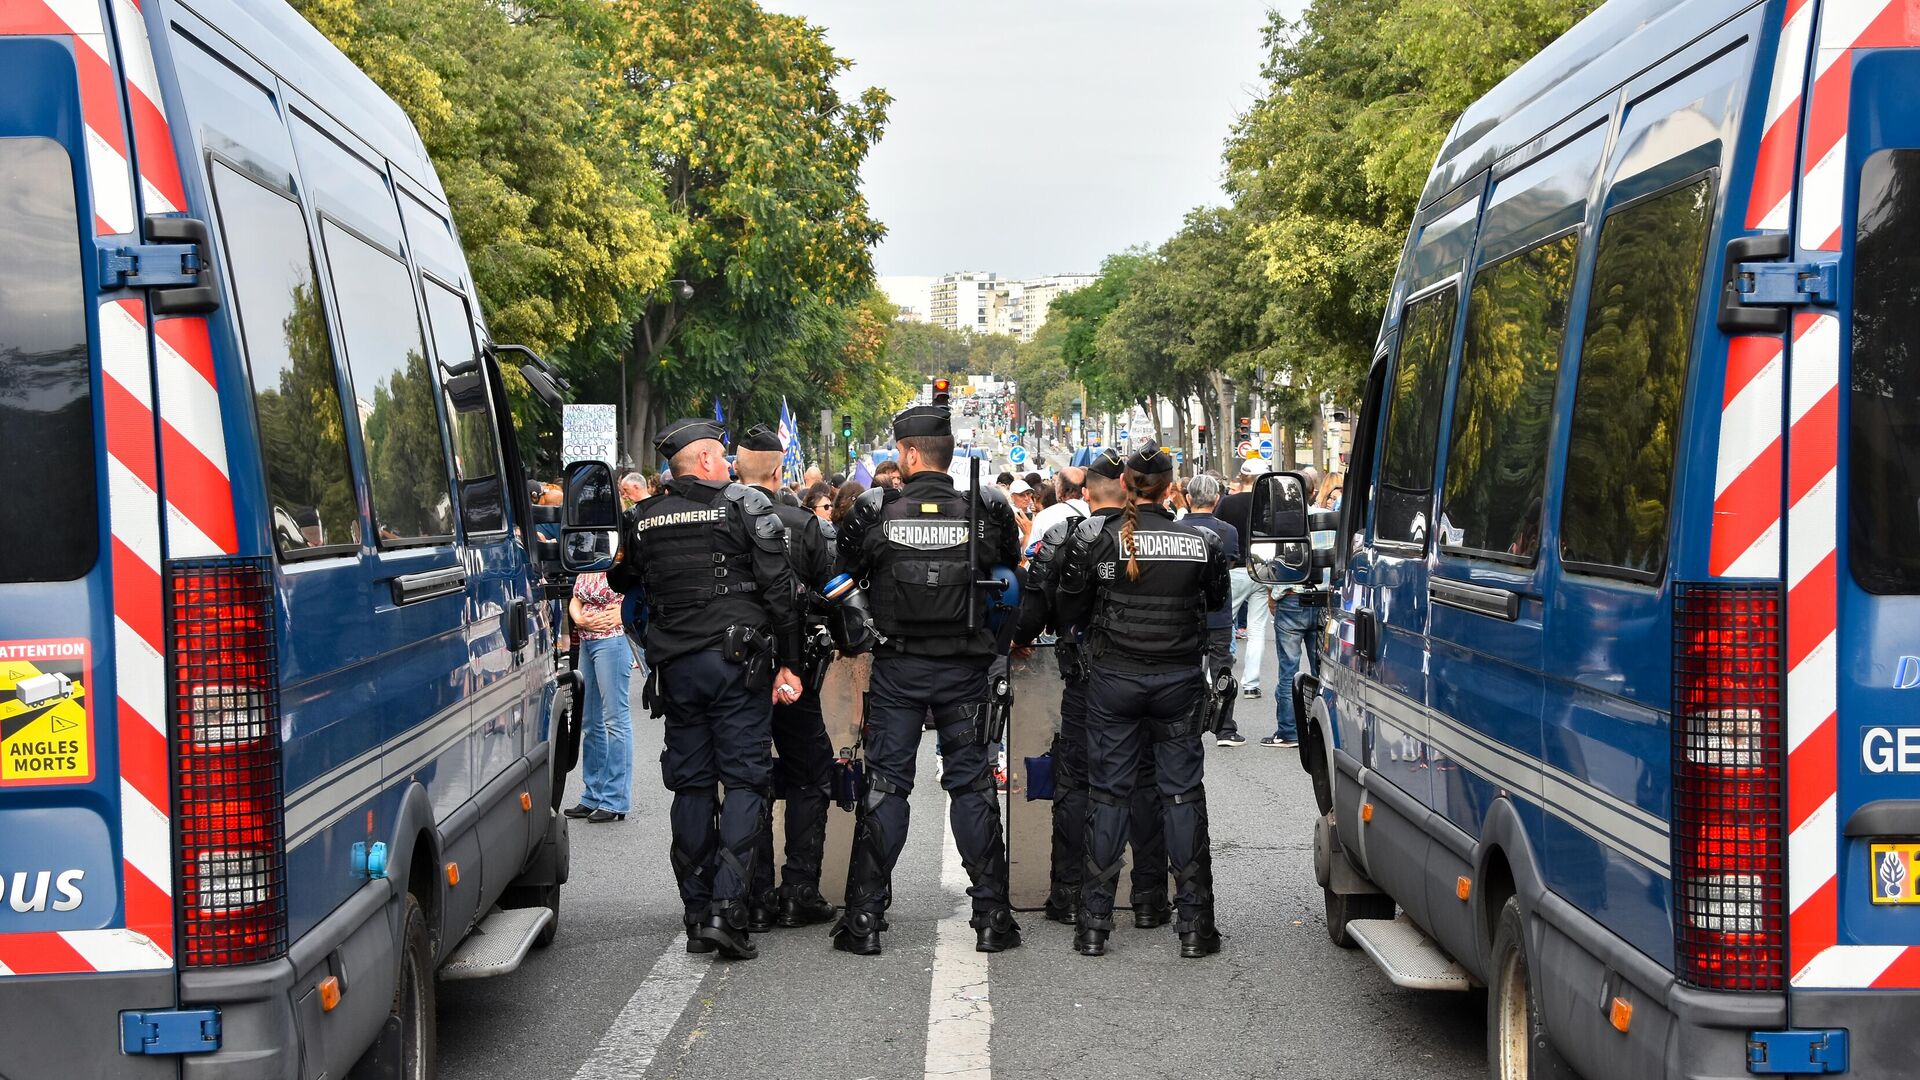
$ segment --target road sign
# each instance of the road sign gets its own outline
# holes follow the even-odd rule
[[[1129,429],[1120,429],[1117,435],[1117,440],[1123,446],[1131,442]]]
[[[1011,463],[1016,466],[1023,465],[1026,461],[1027,453],[1024,447],[1019,445],[1014,445],[1009,452],[1009,458]]]
[[[1262,438],[1259,444],[1258,452],[1260,457],[1264,460],[1269,462],[1273,460],[1274,452],[1273,441],[1269,438]]]
[[[1244,459],[1250,456],[1253,450],[1253,446],[1251,441],[1243,440],[1237,444],[1236,452],[1238,457]]]

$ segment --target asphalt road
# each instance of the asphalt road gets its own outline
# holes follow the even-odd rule
[[[972,932],[953,918],[962,898],[952,886],[959,867],[946,838],[944,794],[933,783],[932,739],[924,742],[910,838],[897,872],[885,954],[863,959],[832,951],[825,928],[782,930],[759,937],[761,959],[735,964],[684,954],[677,894],[668,868],[667,793],[658,786],[659,720],[635,716],[635,812],[625,823],[574,827],[572,881],[565,887],[558,940],[507,977],[439,985],[440,1075],[455,1080],[660,1078],[874,1080],[942,1076],[1036,1080],[1111,1077],[1462,1079],[1484,1075],[1484,994],[1414,992],[1392,987],[1365,956],[1330,944],[1309,858],[1313,800],[1295,751],[1259,747],[1273,703],[1270,697],[1242,702],[1237,715],[1251,742],[1239,750],[1210,747],[1207,766],[1219,922],[1228,939],[1223,953],[1202,961],[1181,961],[1171,928],[1140,932],[1123,920],[1106,958],[1081,958],[1071,949],[1071,930],[1028,913],[1024,948],[989,957],[971,952]]]

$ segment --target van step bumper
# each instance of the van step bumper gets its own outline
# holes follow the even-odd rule
[[[1357,920],[1347,924],[1348,935],[1369,955],[1380,969],[1395,985],[1416,989],[1452,991],[1467,991],[1474,985],[1471,976],[1405,916],[1401,915],[1393,920]]]
[[[482,921],[458,947],[440,971],[440,978],[447,980],[479,979],[509,974],[519,967],[539,932],[554,915],[547,907],[497,909]]]

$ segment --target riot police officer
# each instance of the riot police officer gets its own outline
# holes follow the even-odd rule
[[[673,793],[671,861],[685,908],[689,952],[719,951],[727,958],[750,959],[758,954],[748,931],[747,901],[770,791],[772,703],[798,701],[800,648],[797,591],[787,557],[786,528],[762,493],[729,481],[722,428],[710,421],[685,418],[667,426],[654,445],[670,463],[673,478],[660,493],[640,503],[626,519],[609,583],[620,592],[643,589],[647,611],[646,652],[652,671],[646,691],[666,715],[662,778]]]
[[[749,930],[755,932],[822,923],[832,919],[838,910],[821,896],[819,884],[834,760],[818,694],[820,678],[833,654],[832,642],[816,613],[820,592],[834,573],[834,527],[806,510],[774,501],[784,451],[777,433],[757,424],[737,443],[734,470],[739,480],[774,502],[773,512],[787,527],[787,552],[801,600],[803,693],[796,702],[775,701],[772,711],[772,739],[776,752],[772,787],[785,804],[785,861],[778,890],[774,887],[775,866],[770,807],[767,826],[762,835],[749,909]]]
[[[984,625],[985,600],[973,591],[990,566],[1017,564],[1021,537],[1010,504],[997,487],[961,494],[947,473],[955,451],[948,409],[936,405],[911,407],[893,418],[893,434],[906,480],[900,489],[872,488],[856,499],[838,533],[838,552],[847,571],[865,582],[879,641],[875,647],[862,736],[868,787],[859,807],[842,919],[834,931],[835,948],[860,955],[877,955],[893,869],[904,846],[920,735],[930,717],[945,759],[941,785],[950,793],[953,838],[969,876],[977,950],[992,953],[1019,946],[1021,938],[1008,903],[1006,850],[993,768],[996,761],[988,672],[997,652],[994,636]]]
[[[1168,854],[1176,883],[1177,929],[1182,957],[1200,958],[1218,951],[1204,787],[1203,731],[1212,703],[1202,671],[1206,640],[1205,613],[1224,603],[1230,589],[1223,550],[1215,534],[1174,520],[1161,504],[1172,478],[1173,460],[1163,448],[1148,446],[1128,457],[1123,482],[1128,505],[1120,516],[1094,516],[1078,524],[1067,545],[1059,587],[1059,616],[1066,624],[1086,626],[1089,801],[1088,860],[1075,946],[1084,955],[1103,956],[1111,929],[1114,892],[1128,827],[1129,803],[1143,754],[1154,759]]]
[[[1082,653],[1082,627],[1063,624],[1057,617],[1059,575],[1068,539],[1082,516],[1077,514],[1049,529],[1031,548],[1015,641],[1029,645],[1046,626],[1053,625],[1057,637],[1055,652],[1062,676],[1061,725],[1050,746],[1054,785],[1050,890],[1043,912],[1051,922],[1077,923],[1086,856],[1087,790],[1086,670]],[[1172,920],[1167,889],[1167,859],[1152,755],[1142,754],[1130,804],[1128,838],[1133,851],[1130,900],[1137,929],[1152,929]],[[1085,491],[1090,512],[1097,517],[1120,517],[1127,502],[1123,488],[1124,460],[1116,449],[1106,447],[1086,468]]]

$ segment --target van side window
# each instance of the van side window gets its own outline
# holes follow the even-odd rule
[[[1424,545],[1427,538],[1441,398],[1451,349],[1458,295],[1452,285],[1409,303],[1402,314],[1398,360],[1388,389],[1389,401],[1376,502],[1376,540]]]
[[[0,263],[0,433],[0,471],[12,488],[0,501],[0,582],[73,580],[87,573],[97,561],[99,542],[91,369],[72,166],[67,150],[53,139],[0,138],[0,244],[7,255]]]
[[[221,234],[253,386],[276,545],[283,557],[354,546],[357,514],[346,445],[342,407],[305,219],[297,203],[217,161],[210,169]]]
[[[1710,180],[1702,179],[1614,211],[1603,222],[1576,380],[1562,514],[1561,561],[1652,582],[1662,574],[1667,548],[1669,508],[1686,375],[1712,213]]]
[[[381,543],[451,537],[454,531],[444,440],[434,400],[438,389],[427,361],[409,273],[404,263],[329,220],[323,220],[322,231],[342,327],[358,417],[367,459],[372,507],[378,537]]]
[[[1920,151],[1900,149],[1875,152],[1861,165],[1854,261],[1854,300],[1849,393],[1849,549],[1853,575],[1863,589],[1880,594],[1920,593],[1920,478],[1920,299],[1913,284],[1920,279],[1920,206],[1913,197],[1920,180]]]
[[[1553,401],[1578,249],[1578,232],[1571,232],[1479,269],[1469,294],[1468,321],[1452,420],[1440,525],[1442,545],[1529,565],[1537,558]]]
[[[453,440],[455,474],[459,489],[464,530],[468,535],[504,531],[506,527],[500,460],[486,375],[478,363],[478,351],[466,302],[460,295],[431,279],[423,279],[429,327],[440,366]]]

